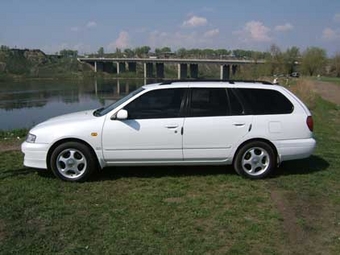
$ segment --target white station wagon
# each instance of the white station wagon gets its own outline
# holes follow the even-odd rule
[[[52,170],[55,176],[66,181],[85,181],[95,171],[108,166],[169,165],[227,165],[232,164],[238,174],[253,179],[263,178],[272,172],[282,161],[305,158],[312,154],[316,143],[313,137],[313,121],[310,111],[295,95],[283,87],[264,82],[252,81],[168,81],[161,83],[145,85],[116,102],[104,108],[69,114],[49,119],[31,129],[26,140],[22,145],[25,166]]]

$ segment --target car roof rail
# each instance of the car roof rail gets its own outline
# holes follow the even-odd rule
[[[265,85],[273,85],[273,83],[267,81],[257,80],[234,80],[208,79],[189,79],[185,80],[167,80],[160,83],[160,85],[169,85],[173,83],[190,82],[190,83],[195,82],[228,82],[231,84],[235,84],[235,82],[252,83],[261,83]]]

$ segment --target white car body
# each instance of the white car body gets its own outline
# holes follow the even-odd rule
[[[94,116],[94,110],[74,113],[52,118],[32,128],[29,132],[34,137],[34,141],[25,141],[22,145],[22,151],[25,155],[24,160],[24,166],[45,169],[49,168],[49,159],[53,150],[57,145],[68,141],[79,142],[88,146],[95,156],[101,168],[109,166],[128,165],[180,165],[201,164],[205,165],[214,164],[232,164],[236,154],[240,147],[249,141],[264,141],[272,146],[276,157],[276,165],[283,161],[309,157],[312,153],[316,144],[312,132],[305,121],[311,114],[305,105],[294,95],[286,89],[280,86],[257,83],[241,82],[174,82],[162,85],[154,84],[143,86],[143,90],[108,112],[102,116]],[[222,116],[187,117],[144,119],[117,119],[118,112],[131,102],[144,94],[153,90],[172,89],[177,88],[189,89],[198,88],[213,88],[262,89],[278,91],[288,99],[294,107],[290,114],[278,114]]]

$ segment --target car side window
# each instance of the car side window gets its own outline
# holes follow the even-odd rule
[[[241,97],[244,102],[247,106],[249,113],[256,115],[277,114],[288,114],[293,112],[294,108],[293,104],[282,94],[279,91],[267,89],[250,89],[240,88],[235,90]]]
[[[176,118],[181,116],[180,111],[185,89],[160,89],[147,92],[136,99],[123,108],[128,111],[128,119],[144,119],[167,118]]]
[[[190,117],[199,117],[220,116],[226,116],[230,114],[229,107],[228,99],[226,89],[220,88],[191,88],[191,96],[189,114]]]
[[[230,103],[230,107],[231,115],[244,115],[245,113],[244,107],[241,103],[241,100],[240,100],[232,89],[228,89],[228,94]]]

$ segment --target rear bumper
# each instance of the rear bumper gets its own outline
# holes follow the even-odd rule
[[[47,169],[47,164],[46,162],[49,145],[47,144],[41,144],[29,143],[25,142],[21,145],[21,149],[24,154],[24,165],[28,167],[43,169]]]
[[[312,155],[316,145],[316,142],[314,138],[308,138],[308,139],[286,140],[278,141],[274,142],[275,145],[278,151],[278,153],[281,162],[284,161],[307,158]]]

